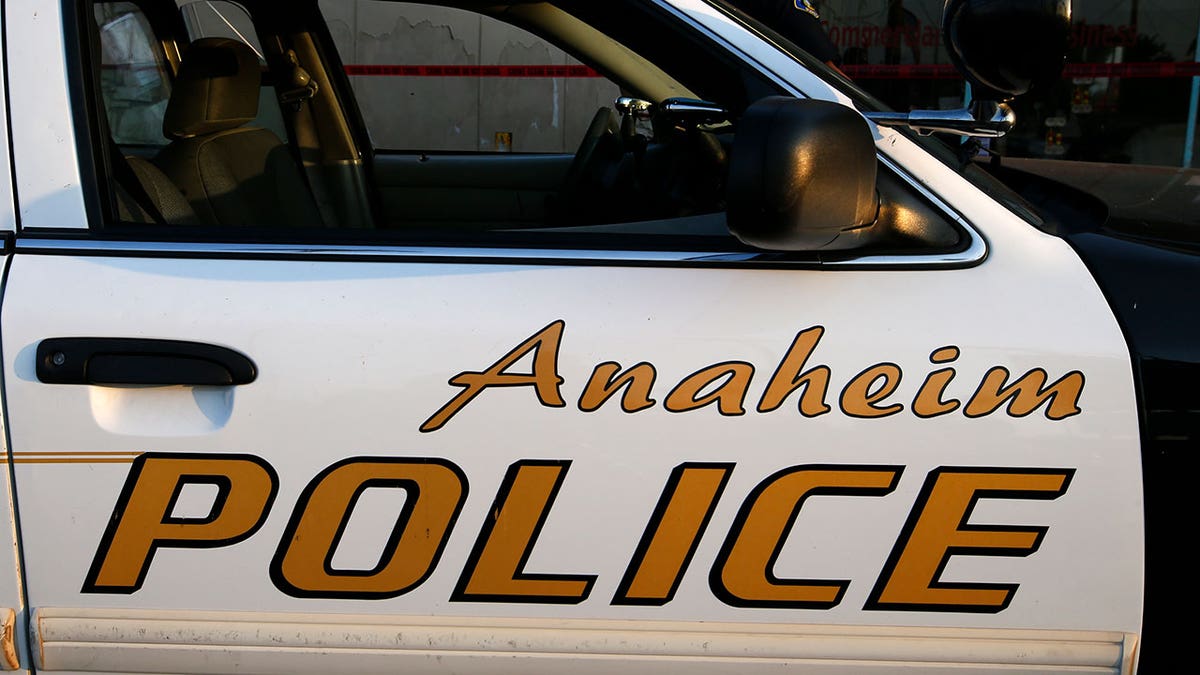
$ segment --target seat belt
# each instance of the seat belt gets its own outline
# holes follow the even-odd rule
[[[336,225],[338,219],[320,171],[320,162],[316,156],[319,152],[320,142],[313,130],[314,126],[311,103],[319,89],[317,84],[301,65],[295,51],[289,49],[285,54],[290,70],[289,74],[290,80],[288,89],[280,93],[280,99],[289,118],[287,128],[293,150],[293,154],[303,170],[302,174],[318,208],[322,221],[328,226]]]

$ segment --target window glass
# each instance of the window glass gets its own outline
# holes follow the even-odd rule
[[[249,14],[241,5],[224,0],[184,0],[179,3],[189,36],[192,40],[212,37],[220,37],[238,40],[251,46],[265,64],[263,50]]]
[[[219,37],[237,40],[252,47],[265,68],[264,52],[250,16],[246,9],[239,4],[223,0],[185,0],[179,3],[190,40]],[[286,138],[286,131],[281,111],[274,91],[269,82],[264,82],[260,95],[258,116],[250,125],[268,129],[282,138]]]
[[[322,0],[321,5],[352,83],[367,129],[377,150],[398,150],[562,153],[575,152],[599,107],[611,106],[620,93],[617,86],[550,43],[519,28],[473,12],[421,4],[365,0],[353,3]]]
[[[123,146],[152,146],[165,145],[162,129],[162,121],[171,91],[170,80],[161,48],[155,40],[146,16],[133,4],[126,1],[95,4],[95,15],[99,29],[101,52],[100,83],[109,125],[114,141]]]
[[[1200,168],[1200,112],[1194,101],[1197,73],[1197,40],[1200,33],[1200,3],[1195,0],[1074,0],[1064,76],[1057,83],[1014,100],[1018,127],[1005,138],[990,142],[993,150],[1009,157]],[[946,0],[813,0],[825,32],[836,49],[839,66],[859,86],[896,110],[957,107],[969,94],[942,41],[941,18]],[[758,4],[740,0],[723,0],[735,6]]]
[[[190,39],[221,35],[252,47],[260,59],[238,45],[213,45],[193,53],[203,67],[187,68],[176,89],[202,92],[200,121],[183,105],[175,139],[149,161],[113,175],[142,215],[122,222],[161,227],[164,236],[236,237],[264,241],[399,242],[444,245],[710,251],[749,251],[729,231],[725,214],[730,161],[743,114],[754,101],[782,93],[777,83],[655,3],[621,0],[602,3],[563,1],[478,6],[477,12],[437,5],[357,0],[319,0],[318,6],[252,2],[253,22],[239,4],[204,0],[180,5]],[[905,223],[882,222],[856,229],[856,237],[887,253],[945,251],[962,244],[961,232],[920,195],[906,194],[894,178],[878,183]],[[272,101],[262,109],[277,111],[272,78],[311,74],[320,87],[289,103],[284,117],[305,152],[295,153],[259,125],[245,125],[260,70]],[[287,28],[267,35],[265,54],[253,26]],[[212,110],[242,113],[208,119]],[[347,78],[321,69],[345,67]],[[366,147],[363,130],[372,136],[376,147]],[[262,55],[278,73],[265,72]]]
[[[701,238],[726,248],[733,240],[724,223],[724,185],[735,118],[749,102],[773,93],[749,68],[641,2],[604,7],[573,3],[539,3],[475,12],[426,4],[324,0],[319,5],[352,84],[352,91],[375,146],[373,178],[377,197],[376,228],[401,231],[408,239],[449,243],[482,238],[506,241],[584,236],[631,237],[641,246],[664,235]],[[704,123],[656,114],[653,121],[627,114],[617,115],[614,102],[624,92],[650,105],[672,97],[707,98],[730,111]],[[657,21],[665,30],[651,30],[645,20]]]

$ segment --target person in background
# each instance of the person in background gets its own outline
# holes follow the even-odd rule
[[[836,46],[830,39],[820,21],[820,15],[811,0],[729,0],[732,4],[777,32],[818,59],[840,72],[841,57]]]

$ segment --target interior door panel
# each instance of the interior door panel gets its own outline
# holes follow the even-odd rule
[[[497,220],[519,226],[544,222],[547,200],[557,193],[574,156],[569,154],[519,155],[497,153],[464,155],[402,154],[380,154],[375,157],[375,173],[384,225],[388,227],[404,227],[416,224],[488,223],[493,229]]]

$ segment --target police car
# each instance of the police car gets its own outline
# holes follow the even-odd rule
[[[725,2],[710,0],[543,1],[432,0],[432,6],[520,27],[617,85],[621,101],[599,109],[568,152],[384,151],[367,117],[428,136],[428,110],[453,97],[439,84],[367,108],[372,73],[338,45],[393,2],[241,2],[253,34],[229,20],[232,36],[197,35],[189,2],[7,0],[3,6],[7,125],[0,125],[0,220],[5,257],[2,303],[3,411],[10,555],[0,556],[1,668],[39,672],[906,673],[1134,673],[1187,671],[1190,603],[1189,520],[1197,426],[1196,173],[1139,176],[1157,216],[1119,202],[1121,169],[966,159],[958,137],[1001,134],[1013,121],[1003,100],[1059,65],[1022,43],[1053,46],[1066,22],[1063,3],[950,1],[949,45],[986,99],[963,111],[891,114],[834,71]],[[396,77],[471,75],[477,90],[506,71],[449,64],[436,53],[424,64],[392,63]],[[150,86],[170,95],[138,110],[162,138],[130,141],[120,107]],[[977,42],[1013,16],[1025,28],[980,51]],[[379,29],[403,37],[434,29],[414,22]],[[148,86],[138,63],[150,63],[164,80]],[[548,76],[577,87],[570,64]]]

